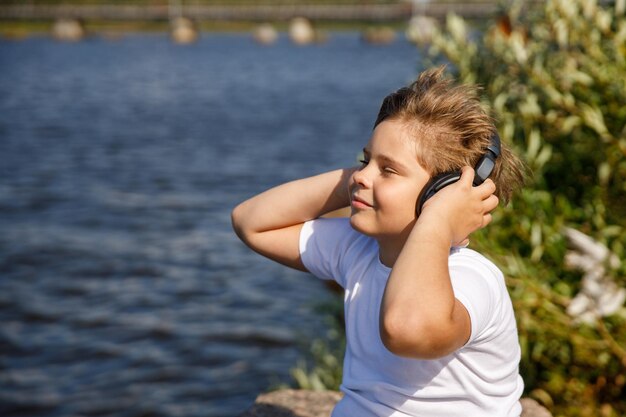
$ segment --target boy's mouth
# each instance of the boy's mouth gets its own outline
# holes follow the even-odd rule
[[[359,197],[355,194],[353,194],[352,197],[351,202],[351,206],[354,208],[372,208],[373,206],[365,200]]]

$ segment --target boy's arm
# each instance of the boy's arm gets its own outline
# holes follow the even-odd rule
[[[299,249],[300,231],[304,222],[317,218],[326,213],[349,205],[348,180],[355,168],[337,170],[283,184],[266,191],[238,205],[232,212],[231,218],[234,230],[244,243],[257,252],[273,260],[296,269],[306,271],[301,259]]]
[[[477,187],[472,187],[473,170],[468,167],[463,169],[461,178],[458,182],[443,189],[426,203],[392,269],[381,304],[380,317],[381,337],[386,347],[396,355],[426,359],[432,359],[446,356],[463,346],[471,335],[471,324],[469,314],[463,305],[455,298],[450,279],[448,264],[450,245],[462,243],[470,233],[488,224],[492,220],[489,212],[497,206],[498,200],[494,194],[495,184],[490,180]]]

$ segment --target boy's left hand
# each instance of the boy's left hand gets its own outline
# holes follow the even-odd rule
[[[474,187],[472,183],[475,175],[474,169],[466,165],[461,171],[461,178],[457,182],[446,187],[439,191],[425,203],[417,223],[425,222],[450,238],[451,245],[461,245],[467,243],[467,238],[472,232],[488,225],[492,219],[490,212],[497,207],[499,200],[495,194],[496,186],[492,180],[488,179],[481,185]]]

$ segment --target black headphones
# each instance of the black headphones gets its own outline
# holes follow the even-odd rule
[[[490,143],[485,153],[478,162],[475,167],[475,176],[472,185],[477,186],[483,183],[491,174],[495,166],[496,159],[500,156],[501,152],[500,138],[498,134],[494,132],[490,139]],[[438,191],[447,186],[459,180],[461,176],[461,171],[454,171],[439,174],[433,177],[424,187],[420,195],[416,208],[417,215],[419,215],[425,202],[430,198]]]

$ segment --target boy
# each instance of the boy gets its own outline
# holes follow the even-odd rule
[[[404,416],[452,417],[491,416],[520,416],[519,399],[524,386],[518,371],[520,352],[512,306],[501,271],[485,257],[467,248],[469,234],[491,222],[491,212],[502,198],[505,202],[522,180],[521,163],[500,143],[491,120],[480,105],[473,88],[454,85],[443,77],[443,68],[423,72],[412,85],[385,97],[360,167],[333,171],[281,185],[245,201],[232,211],[234,231],[253,250],[285,265],[337,282],[345,289],[344,302],[347,343],[341,389],[345,394],[333,411],[333,417]],[[349,205],[352,211],[349,219],[319,219],[321,215]],[[444,186],[426,201],[424,191],[434,183]]]

